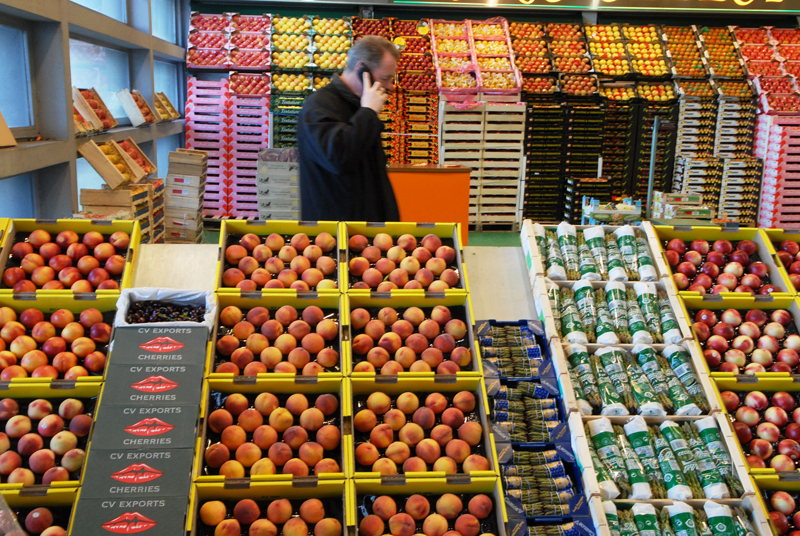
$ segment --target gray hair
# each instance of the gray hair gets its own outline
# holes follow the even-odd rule
[[[399,57],[401,52],[390,41],[382,37],[376,36],[364,36],[355,43],[350,49],[347,56],[347,60],[345,71],[351,72],[355,70],[357,65],[361,62],[371,70],[375,70],[379,68],[386,53],[390,53],[396,61]]]

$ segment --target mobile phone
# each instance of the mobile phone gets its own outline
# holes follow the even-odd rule
[[[358,75],[359,79],[363,81],[363,73],[365,73],[366,72],[369,76],[369,81],[370,85],[374,83],[374,77],[369,67],[368,67],[364,64],[363,63],[361,67],[358,71]]]

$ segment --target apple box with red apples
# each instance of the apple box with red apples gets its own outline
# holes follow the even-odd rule
[[[132,90],[124,89],[116,93],[117,97],[122,105],[133,126],[137,127],[145,124],[154,123],[161,120],[161,116],[154,114],[142,95],[138,90]]]
[[[682,297],[703,297],[709,294],[723,294],[723,299],[731,298],[737,293],[752,296],[771,296],[776,299],[794,296],[793,287],[781,263],[776,261],[776,253],[769,238],[761,229],[747,228],[652,226],[657,236],[657,243],[668,268],[668,273],[673,279]]]
[[[89,122],[97,130],[107,130],[118,126],[118,123],[111,113],[98,93],[94,88],[86,89],[79,89],[73,86],[72,90],[73,102],[73,106],[84,119]]]
[[[132,182],[137,182],[145,177],[145,171],[134,162],[116,141],[110,140],[99,145],[95,141],[91,140],[79,147],[79,153],[88,161],[110,188],[114,189]]]

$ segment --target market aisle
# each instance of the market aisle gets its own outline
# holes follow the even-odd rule
[[[533,319],[537,318],[529,280],[525,270],[526,265],[521,247],[483,247],[467,247],[463,249],[470,289],[471,300],[475,319],[492,319],[500,321],[515,321],[521,319]]]

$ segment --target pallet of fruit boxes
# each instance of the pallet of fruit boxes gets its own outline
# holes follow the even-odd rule
[[[465,297],[469,292],[468,282],[461,244],[461,228],[459,224],[396,223],[374,224],[363,222],[344,222],[340,230],[340,246],[342,250],[342,268],[346,273],[340,288],[351,296],[374,296],[376,291],[392,297],[437,295]],[[388,275],[388,281],[383,280]]]
[[[737,292],[761,296],[770,295],[775,299],[794,296],[793,286],[781,262],[777,260],[776,252],[768,236],[760,229],[750,228],[645,226],[654,255],[664,258],[667,271],[660,275],[672,277],[682,297],[698,297],[703,301],[716,301],[720,298],[706,294],[720,293],[723,301],[735,297]],[[715,288],[715,283],[726,288]],[[691,287],[697,285],[703,288]]]
[[[437,77],[437,85],[442,96],[447,100],[474,100],[478,94],[480,82],[466,21],[431,20],[432,31],[431,38]]]
[[[120,288],[130,288],[140,240],[139,222],[129,221],[66,220],[40,220],[12,219],[7,230],[2,251],[2,258],[6,259],[0,268],[3,272],[3,280],[0,294],[31,292],[70,296],[84,292],[111,295],[117,295]]]
[[[467,20],[472,57],[475,58],[481,82],[479,100],[518,100],[521,87],[521,76],[514,63],[514,55],[508,29],[508,22],[504,19],[482,21]]]

